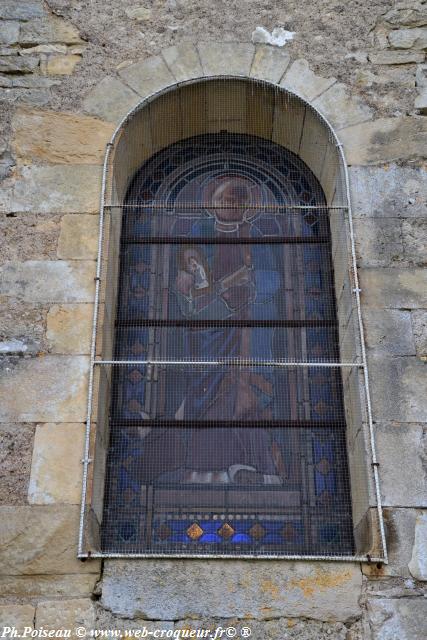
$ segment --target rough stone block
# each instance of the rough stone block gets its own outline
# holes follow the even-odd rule
[[[418,598],[374,599],[369,599],[368,604],[368,617],[373,640],[410,640],[421,639],[425,636],[425,632],[427,616],[427,598],[418,597]]]
[[[202,77],[203,73],[197,49],[191,42],[186,42],[181,44],[169,47],[162,50],[162,54],[165,60],[167,65],[175,78],[179,82],[189,79]]]
[[[427,143],[427,119],[411,117],[398,117],[394,118],[385,118],[359,124],[340,130],[340,138],[345,150],[348,165],[363,165],[392,162],[399,160],[407,160],[424,156]]]
[[[421,90],[421,91],[417,97],[416,97],[414,105],[416,110],[420,113],[424,115],[427,114],[427,87],[426,87]]]
[[[43,628],[47,630],[71,629],[71,638],[79,637],[73,632],[76,627],[82,626],[89,630],[94,628],[95,620],[95,612],[93,603],[88,597],[87,599],[55,600],[45,601],[39,603],[36,610],[35,628]]]
[[[48,166],[34,166],[21,167],[12,187],[6,192],[2,208],[0,200],[0,208],[7,212],[64,213],[90,213],[98,211],[101,186],[101,176],[102,170],[100,166],[87,165],[71,166],[60,165]]]
[[[416,515],[415,530],[415,536],[411,559],[409,565],[409,569],[412,576],[416,579],[422,581],[427,581],[427,512],[421,512]]]
[[[69,54],[71,55],[65,55],[49,56],[47,60],[45,65],[42,65],[42,73],[46,73],[49,75],[69,75],[73,74],[76,66],[81,60],[81,56],[77,55]]]
[[[252,64],[250,73],[251,77],[268,81],[274,83],[279,83],[283,76],[290,62],[290,54],[286,51],[275,47],[259,45],[256,49]]]
[[[22,2],[18,2],[15,0],[2,0],[0,7],[0,18],[7,20],[30,20],[41,17],[45,14],[44,6],[42,0],[26,0]]]
[[[11,261],[54,259],[58,256],[56,252],[60,228],[60,216],[49,214],[40,215],[28,213],[9,217],[5,215],[0,216],[0,262]]]
[[[197,45],[205,77],[206,76],[228,75],[245,76],[249,76],[255,49],[253,45],[248,43],[220,42],[222,43],[206,42]]]
[[[400,2],[395,4],[384,16],[384,21],[393,26],[393,27],[406,26],[411,26],[413,27],[427,25],[427,7],[422,2],[416,1],[415,2],[411,0],[410,2]]]
[[[410,29],[402,29],[392,30],[389,34],[388,38],[391,46],[397,49],[407,49],[422,50],[427,49],[427,28],[412,28]]]
[[[32,73],[36,68],[39,64],[39,57],[35,56],[24,56],[26,57],[18,56],[11,55],[0,58],[0,73]]]
[[[6,262],[0,269],[2,280],[0,294],[7,298],[16,298],[25,302],[58,303],[93,302],[94,287],[95,261],[47,261]]]
[[[349,173],[350,178],[351,196],[354,217],[427,217],[427,171],[421,167],[419,168],[402,167],[395,164],[391,164],[384,167],[351,167]]]
[[[19,22],[9,21],[4,22],[0,23],[0,44],[6,44],[8,45],[16,43],[18,40],[20,27]]]
[[[413,355],[416,353],[411,318],[411,312],[391,309],[378,309],[367,307],[362,308],[363,317],[365,340],[367,348],[377,353],[381,353],[392,356]]]
[[[420,268],[384,268],[380,269],[372,268],[364,268],[360,270],[360,279],[362,291],[362,305],[378,308],[402,308],[411,309],[425,308],[427,304],[427,276],[426,271]]]
[[[424,62],[424,54],[420,52],[404,51],[398,51],[384,50],[369,54],[369,60],[372,64],[381,65],[392,65],[407,64],[420,63]]]
[[[98,216],[90,215],[82,215],[70,214],[62,217],[58,246],[58,257],[62,259],[81,260],[95,260],[97,256],[99,231],[99,221]]]
[[[175,84],[175,79],[161,56],[153,56],[145,60],[141,60],[119,71],[121,78],[134,90],[144,98],[170,85]]]
[[[87,388],[87,380],[89,368],[89,359],[84,356],[46,356],[29,359],[19,358],[16,362],[12,362],[6,367],[0,380],[0,391],[3,401],[0,410],[0,422],[83,422],[86,418]]]
[[[65,575],[24,575],[0,576],[0,591],[3,597],[12,598],[63,598],[91,596],[98,577],[98,573],[88,574],[76,574]]]
[[[425,358],[427,355],[427,311],[424,310],[412,311],[412,320],[413,332],[415,341],[416,351],[419,356]]]
[[[425,471],[427,463],[427,431],[421,424],[393,423],[386,423],[380,422],[375,428],[377,449],[380,466],[381,486],[384,506],[418,507],[427,507],[427,493],[425,489]],[[408,483],[408,476],[401,471],[410,469],[410,480]]]
[[[380,218],[356,218],[354,221],[355,237],[355,241],[358,265],[362,267],[389,267],[401,264],[405,259],[402,238],[401,220],[398,218],[384,217]]]
[[[339,564],[260,561],[252,563],[236,560],[232,562],[212,560],[167,561],[145,560],[140,564],[129,561],[105,562],[103,585],[102,604],[120,617],[136,617],[165,620],[203,617],[208,612],[212,617],[221,618],[234,617],[268,619],[282,616],[303,617],[328,621],[344,621],[359,614],[358,598],[361,590],[361,574],[358,566],[346,563]],[[141,570],[145,577],[141,581]],[[341,595],[337,600],[337,589]]]
[[[53,43],[78,44],[82,43],[79,33],[75,26],[69,22],[58,16],[50,15],[40,19],[34,19],[21,25],[19,43],[26,45],[32,44],[36,45],[46,43]]]
[[[6,605],[0,605],[0,627],[3,633],[3,628],[7,626],[16,628],[18,634],[23,634],[25,626],[34,629],[34,623],[35,607],[28,604],[10,604]]]
[[[316,75],[309,67],[309,63],[304,59],[299,59],[294,61],[285,74],[279,85],[299,95],[309,101],[312,101],[332,86],[336,82],[336,78],[324,78]]]
[[[68,423],[64,424],[45,424],[37,426],[35,434],[28,494],[28,500],[30,504],[52,504],[56,503],[79,504],[81,496],[82,458],[84,449],[85,427],[84,423],[76,424]]]
[[[25,504],[27,500],[27,495],[31,464],[34,434],[34,425],[30,424],[16,424],[0,423],[0,504],[9,505]]]
[[[411,218],[402,221],[402,237],[404,252],[404,256],[406,261],[414,265],[421,266],[427,266],[427,254],[426,250],[427,244],[427,218]]]
[[[106,145],[113,132],[113,125],[92,117],[48,111],[21,109],[16,111],[12,123],[14,133],[12,141],[12,148],[15,156],[24,164],[30,164],[36,160],[45,163],[56,164],[86,164],[91,165],[102,164]]]
[[[2,544],[0,552],[0,573],[5,576],[27,575],[38,576],[99,573],[99,562],[95,560],[83,563],[76,558],[79,515],[79,507],[71,505],[52,506],[24,506],[10,507],[6,506],[0,508],[0,528]]]
[[[65,354],[81,354],[85,355],[90,353],[92,329],[93,308],[93,304],[69,304],[65,305],[55,305],[50,308],[47,317],[47,328],[46,335],[49,345],[49,351],[52,353]]]
[[[353,95],[346,85],[339,83],[335,83],[318,97],[313,104],[331,123],[336,129],[340,129],[373,119],[373,110],[359,98]]]
[[[85,112],[97,116],[110,122],[116,123],[123,119],[129,111],[137,105],[141,101],[141,97],[131,89],[117,79],[112,77],[106,77],[101,80],[87,95],[83,101],[83,108]]]
[[[427,394],[427,378],[425,364],[416,357],[387,358],[380,356],[372,356],[367,358],[369,363],[373,408],[373,414],[376,421],[419,422],[427,421],[427,407],[425,401]]]

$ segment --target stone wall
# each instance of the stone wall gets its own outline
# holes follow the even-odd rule
[[[251,626],[254,638],[423,639],[427,614],[427,565],[425,545],[427,524],[427,448],[425,362],[427,358],[425,253],[427,185],[424,156],[427,136],[426,95],[427,3],[382,1],[343,3],[329,1],[232,0],[212,3],[205,0],[136,2],[113,0],[3,0],[0,5],[0,169],[1,271],[0,488],[0,622],[15,626],[130,628],[144,624],[167,629],[234,624]],[[186,561],[80,562],[76,558],[81,472],[97,236],[97,218],[104,147],[119,119],[149,93],[184,79],[219,72],[266,78],[302,95],[330,119],[343,143],[349,165],[376,434],[390,558],[390,564]],[[251,33],[260,25],[270,30],[279,25],[296,34],[283,48],[251,43]]]

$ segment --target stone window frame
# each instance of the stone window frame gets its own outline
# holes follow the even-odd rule
[[[350,295],[351,319],[345,340],[340,336],[341,347],[350,345],[350,355],[358,359],[359,364],[347,379],[348,389],[345,393],[345,405],[350,408],[347,416],[358,423],[359,441],[353,443],[355,451],[350,457],[350,467],[351,485],[352,495],[356,489],[364,494],[361,500],[367,506],[363,515],[357,514],[355,531],[358,553],[353,556],[283,556],[284,559],[291,559],[388,562],[379,484],[378,463],[376,457],[369,385],[361,310],[347,165],[343,146],[328,120],[319,109],[297,93],[279,86],[280,94],[300,104],[304,110],[304,124],[301,131],[301,141],[306,132],[313,131],[324,140],[326,154],[335,155],[335,161],[328,166],[335,166],[337,188],[333,194],[325,192],[333,207],[335,199],[339,207],[347,211],[344,227],[331,234],[334,246],[344,243],[348,248],[348,260],[337,267],[336,256],[332,255],[335,268],[335,285],[337,290],[337,278],[347,279],[345,297]],[[94,401],[97,389],[94,378],[99,366],[96,355],[99,351],[98,311],[105,315],[105,310],[99,303],[102,296],[101,275],[105,267],[103,251],[105,242],[104,229],[107,205],[115,199],[118,203],[124,195],[119,193],[120,185],[114,183],[113,170],[120,143],[124,136],[129,144],[136,116],[146,108],[150,109],[166,95],[172,95],[175,90],[214,80],[257,82],[278,90],[278,86],[268,80],[255,79],[244,75],[207,75],[174,83],[144,99],[128,112],[116,129],[107,147],[103,172],[94,317],[90,372],[87,425],[83,467],[83,482],[78,554],[81,559],[89,557],[156,557],[156,554],[107,554],[97,551],[99,521],[87,504],[89,475],[93,475],[95,482],[93,495],[97,494],[96,483],[96,472],[89,473],[90,463],[100,455],[93,453],[93,435],[92,430]],[[313,163],[313,137],[309,137],[305,152]],[[367,478],[367,454],[371,459],[372,476]],[[128,176],[142,164],[140,157],[137,166],[127,167]],[[334,178],[324,176],[331,192]],[[108,322],[104,322],[103,337],[105,342]],[[278,559],[282,556],[256,556],[263,558]],[[364,398],[361,404],[359,399],[361,393]],[[317,176],[316,170],[307,163]],[[98,434],[96,443],[101,441]],[[322,169],[318,165],[317,174]],[[102,472],[97,474],[102,478]]]

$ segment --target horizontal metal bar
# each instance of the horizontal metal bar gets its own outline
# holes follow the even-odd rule
[[[111,418],[110,425],[116,427],[142,427],[140,426],[155,428],[205,428],[210,427],[245,428],[254,428],[259,427],[264,429],[267,425],[268,428],[299,428],[303,429],[314,428],[345,427],[345,419],[334,419],[326,421],[292,420],[259,420],[255,421],[211,420],[167,420],[117,419]]]
[[[241,327],[248,328],[252,327],[267,328],[295,328],[306,327],[310,328],[327,327],[336,327],[337,323],[333,320],[241,320],[235,319],[213,320],[181,319],[147,319],[136,319],[117,321],[116,326],[125,327],[139,326],[144,327],[166,327],[208,328],[215,327],[221,328],[234,327]]]
[[[329,244],[329,238],[303,237],[304,236],[296,237],[262,237],[258,238],[238,237],[166,237],[143,237],[135,239],[124,238],[122,242],[127,245],[138,244],[187,245],[196,245],[200,244],[205,245],[238,245],[279,244]]]
[[[267,366],[290,367],[321,367],[334,368],[357,367],[363,367],[363,363],[342,363],[320,362],[303,362],[281,361],[270,361],[242,360],[218,360],[214,361],[174,360],[98,360],[93,363],[96,365],[145,365],[174,366],[187,365],[200,366],[204,365],[213,366]]]
[[[300,555],[296,554],[292,555],[242,554],[186,554],[172,553],[168,554],[162,553],[114,553],[90,552],[92,553],[79,554],[78,558],[82,559],[97,558],[159,558],[214,559],[230,559],[235,561],[240,559],[251,560],[289,560],[294,561],[298,560],[305,561],[322,561],[345,562],[355,562],[378,563],[387,564],[387,561],[381,557],[374,557],[359,555],[348,556],[316,555]]]
[[[347,206],[308,205],[274,204],[236,205],[214,205],[210,203],[202,203],[183,203],[179,204],[171,203],[156,203],[114,204],[110,203],[105,205],[105,208],[136,209],[165,209],[169,211],[182,210],[195,210],[206,209],[213,210],[217,209],[222,210],[228,209],[233,210],[237,210],[241,209],[246,210],[318,210],[322,211],[337,210],[347,210]]]

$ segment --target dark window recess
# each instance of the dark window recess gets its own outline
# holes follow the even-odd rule
[[[345,434],[345,422],[340,368],[314,365],[339,361],[328,208],[319,183],[304,163],[291,153],[272,143],[247,135],[217,134],[196,137],[173,145],[150,159],[138,172],[129,189],[122,221],[120,270],[115,333],[114,360],[136,362],[111,366],[110,438],[102,535],[102,551],[118,553],[212,555],[350,555],[354,552]]]

